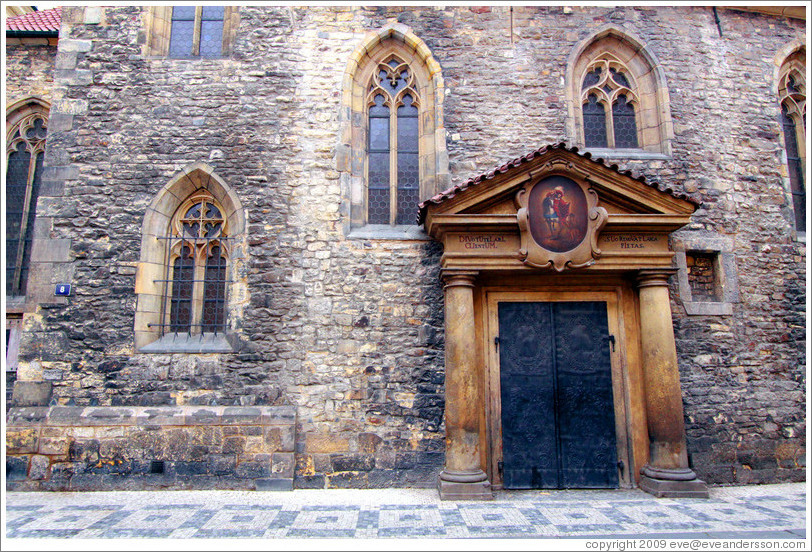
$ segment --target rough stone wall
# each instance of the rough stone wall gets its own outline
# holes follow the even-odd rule
[[[5,82],[8,105],[34,95],[50,102],[53,86],[54,69],[57,46],[47,44],[47,39],[38,39],[46,44],[32,43],[32,39],[9,39],[6,46],[5,69]]]
[[[202,489],[292,490],[294,470],[295,411],[293,407],[107,407],[15,407],[10,411],[6,430],[7,490],[95,491],[99,490]]]
[[[444,111],[452,183],[550,142],[574,141],[565,128],[564,81],[567,59],[575,45],[609,22],[635,33],[660,61],[668,82],[675,133],[672,159],[610,161],[698,196],[705,202],[686,231],[735,239],[741,300],[730,317],[687,317],[672,290],[690,452],[701,476],[714,483],[778,480],[803,477],[804,395],[804,245],[792,238],[775,99],[775,54],[803,34],[803,22],[723,10],[721,38],[709,8],[608,8],[515,7],[510,41],[510,8],[298,8],[243,6],[232,57],[224,60],[148,59],[142,55],[142,7],[106,8],[103,24],[84,24],[81,8],[67,8],[60,50],[64,70],[55,84],[57,126],[51,128],[48,153],[55,195],[40,208],[54,220],[51,238],[68,241],[75,293],[66,303],[45,305],[27,320],[21,355],[23,377],[53,381],[55,403],[83,405],[289,404],[297,406],[296,483],[300,487],[432,485],[443,458],[442,292],[438,279],[439,246],[429,241],[346,239],[341,228],[349,193],[341,187],[335,161],[342,76],[349,56],[366,32],[398,19],[423,39],[441,65],[448,92]],[[206,161],[237,192],[248,214],[248,303],[237,334],[246,345],[240,353],[196,356],[135,354],[133,350],[134,280],[144,209],[160,187],[185,166],[196,161]]]

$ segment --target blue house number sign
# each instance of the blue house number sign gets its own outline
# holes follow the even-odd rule
[[[55,288],[55,296],[70,296],[71,290],[71,284],[57,284]]]

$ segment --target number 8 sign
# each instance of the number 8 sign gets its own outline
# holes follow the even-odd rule
[[[70,296],[71,290],[71,284],[57,284],[55,288],[55,296]]]

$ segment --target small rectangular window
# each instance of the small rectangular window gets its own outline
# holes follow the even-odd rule
[[[686,253],[686,261],[689,284],[693,301],[708,301],[717,302],[722,300],[722,291],[717,269],[718,259],[718,255],[714,252],[708,252],[690,251]]]

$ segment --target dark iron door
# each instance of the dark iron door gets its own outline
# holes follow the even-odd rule
[[[504,488],[512,489],[545,488],[613,488],[619,486],[607,312],[605,302],[501,302],[498,306]]]

